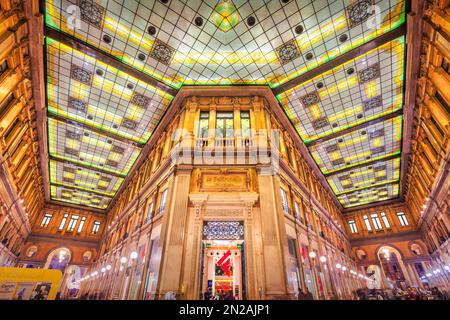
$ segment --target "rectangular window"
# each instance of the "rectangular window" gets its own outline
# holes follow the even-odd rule
[[[303,223],[300,210],[299,206],[297,202],[294,202],[295,213],[297,218],[302,222],[300,223]]]
[[[367,215],[364,215],[363,218],[365,224],[368,231],[372,231],[372,230],[369,219]]]
[[[66,221],[67,221],[68,215],[69,214],[64,214],[63,219],[61,221],[60,225],[58,229],[60,231],[64,229]]]
[[[375,229],[377,230],[381,230],[382,228],[381,222],[377,213],[373,213],[375,214],[371,214],[371,219]]]
[[[72,215],[67,228],[67,231],[70,232],[74,230],[78,221],[79,217],[80,216],[74,215]]]
[[[78,228],[77,233],[81,233],[83,229],[85,222],[86,218],[84,217],[82,217]]]
[[[206,138],[208,137],[209,123],[209,112],[200,112],[200,117],[199,126],[198,137],[201,138]]]
[[[2,113],[4,109],[8,107],[10,103],[14,100],[14,94],[12,93],[10,93],[8,97],[3,100],[0,105],[0,113]]]
[[[353,234],[358,232],[356,224],[354,220],[349,220],[348,222],[350,229]]]
[[[448,112],[450,113],[450,106],[441,94],[436,90],[435,95],[435,97],[439,102],[447,111]]]
[[[282,188],[280,188],[281,195],[282,199],[282,204],[283,210],[287,213],[289,213],[289,209],[288,204],[286,191]]]
[[[153,210],[154,204],[152,201],[149,207],[149,209],[147,213],[146,221],[149,221],[151,218]]]
[[[217,112],[216,117],[216,137],[219,138],[233,138],[234,136],[234,117],[233,112]]]
[[[167,189],[166,189],[161,193],[161,196],[160,205],[158,210],[158,214],[164,211],[166,203],[167,191]]]
[[[250,115],[249,111],[241,111],[241,134],[243,138],[248,138],[251,136],[251,132]]]
[[[390,228],[390,224],[385,213],[386,212],[381,212],[380,214],[384,224],[386,228]]]
[[[448,60],[444,57],[442,61],[442,64],[441,65],[444,70],[450,75],[450,64],[449,60]]]
[[[397,214],[399,221],[401,225],[401,226],[405,226],[409,225],[408,221],[404,212],[397,212]]]
[[[49,224],[51,220],[52,216],[52,214],[45,214],[43,219],[41,223],[41,227],[46,229]]]
[[[6,58],[0,65],[0,76],[4,74],[8,69],[8,64]]]
[[[98,233],[99,231],[100,226],[100,222],[99,221],[95,221],[93,226],[92,233],[94,235]]]

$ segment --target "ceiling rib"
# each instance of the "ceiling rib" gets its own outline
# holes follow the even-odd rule
[[[307,147],[310,147],[324,142],[356,131],[367,127],[375,124],[383,122],[387,120],[395,118],[403,114],[403,112],[401,109],[386,115],[384,115],[375,119],[367,121],[349,128],[333,133],[329,135],[310,142],[309,143],[305,143]]]
[[[339,169],[333,171],[329,173],[324,173],[324,176],[327,177],[335,175],[344,172],[354,169],[364,167],[366,166],[375,164],[375,163],[387,161],[401,157],[400,156],[400,154],[393,154],[395,155],[391,155],[369,161],[363,163],[352,165],[352,166]]]
[[[94,190],[86,189],[81,188],[76,186],[70,186],[56,182],[51,182],[51,185],[58,187],[60,187],[72,190],[81,191],[89,193],[92,193],[100,196],[109,198],[113,198],[113,197],[107,194],[101,193]]]
[[[396,181],[387,181],[377,184],[372,185],[365,187],[357,189],[354,189],[338,193],[335,195],[339,197],[339,196],[347,194],[352,193],[359,191],[361,191],[372,188],[380,187],[386,185],[394,184],[398,184],[399,182],[399,180],[394,180]]]
[[[336,58],[325,63],[277,87],[272,90],[275,96],[295,87],[300,84],[332,69],[369,51],[393,40],[401,36],[406,34],[407,30],[405,23],[393,30],[378,37],[367,43],[345,53]]]
[[[94,171],[105,174],[110,175],[121,178],[125,178],[126,176],[127,175],[123,175],[112,172],[105,170],[100,169],[91,167],[86,165],[77,163],[77,162],[65,159],[61,159],[57,157],[50,155],[48,159],[62,163],[69,163],[82,168]]]
[[[55,120],[63,122],[66,124],[70,124],[78,126],[82,128],[85,128],[91,131],[111,138],[125,143],[130,144],[130,143],[137,147],[142,148],[146,145],[145,144],[139,143],[128,139],[116,134],[106,131],[99,129],[94,126],[83,124],[79,122],[72,120],[66,118],[61,116],[49,113],[47,113],[47,117]]]
[[[177,94],[178,90],[175,89],[142,72],[120,61],[114,57],[108,54],[103,52],[96,48],[77,39],[76,38],[56,30],[45,25],[45,35],[89,56],[95,59],[103,62],[133,77],[165,92],[173,96]]]

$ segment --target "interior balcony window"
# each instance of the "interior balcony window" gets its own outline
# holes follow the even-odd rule
[[[94,221],[93,229],[92,230],[92,234],[94,235],[98,233],[99,231],[100,226],[100,222],[98,221]]]
[[[85,217],[82,217],[78,228],[77,233],[81,233],[83,229],[86,219]]]
[[[289,213],[290,209],[289,211],[287,196],[286,191],[282,188],[280,188],[281,195],[282,199],[282,206],[285,213]]]
[[[200,112],[199,126],[198,137],[201,138],[206,138],[208,137],[209,123],[209,112],[205,111],[207,112]]]
[[[7,60],[4,60],[0,65],[0,76],[4,74],[8,69],[8,65]]]
[[[43,228],[47,228],[51,220],[52,216],[52,214],[47,214],[49,213],[45,214],[41,223],[41,227]]]
[[[72,232],[74,230],[79,218],[79,216],[77,215],[72,215],[72,216],[69,222],[67,229],[68,232]]]
[[[162,213],[164,211],[166,204],[167,193],[167,189],[165,189],[161,194],[160,206],[159,206],[158,210],[158,214]]]
[[[356,224],[354,220],[349,220],[348,222],[351,232],[352,233],[354,234],[358,232]]]
[[[364,215],[363,218],[364,222],[366,226],[366,229],[370,232],[372,231],[372,227],[371,227],[369,219],[367,215]]]
[[[146,222],[147,222],[151,219],[153,211],[154,204],[155,203],[151,202],[147,213]]]
[[[233,112],[217,112],[216,117],[216,134],[215,136],[216,146],[230,146],[234,145],[234,121]]]
[[[371,219],[374,226],[375,230],[381,230],[382,228],[381,222],[377,213],[373,213],[375,214],[371,214]]]
[[[301,214],[299,206],[297,202],[294,202],[295,213],[297,218],[299,219],[302,224],[303,224],[303,220]]]
[[[58,231],[60,231],[64,229],[68,216],[68,214],[64,214],[63,219],[62,219],[58,229]]]
[[[397,216],[399,220],[401,226],[408,226],[409,224],[409,223],[404,212],[397,212]]]
[[[250,146],[251,142],[250,140],[251,134],[250,111],[241,111],[241,131],[242,141],[243,145],[247,147]]]
[[[444,70],[450,75],[450,61],[444,57],[442,60],[442,64],[441,65]]]
[[[386,228],[389,229],[391,227],[386,215],[385,212],[381,212],[380,215]]]

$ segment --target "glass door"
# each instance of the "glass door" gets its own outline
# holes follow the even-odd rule
[[[217,112],[216,117],[216,146],[230,146],[234,145],[234,135],[233,112]]]

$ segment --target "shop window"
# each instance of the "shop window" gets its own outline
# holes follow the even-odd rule
[[[348,222],[351,232],[354,234],[358,232],[356,224],[354,220],[349,220]]]
[[[375,214],[371,214],[371,219],[374,226],[375,230],[381,230],[382,228],[381,222],[377,213],[373,213]]]
[[[49,213],[45,214],[41,223],[41,228],[47,228],[51,220],[52,216],[52,214],[47,214]]]
[[[406,216],[404,212],[397,212],[397,215],[401,226],[408,226],[409,224],[409,223]]]

